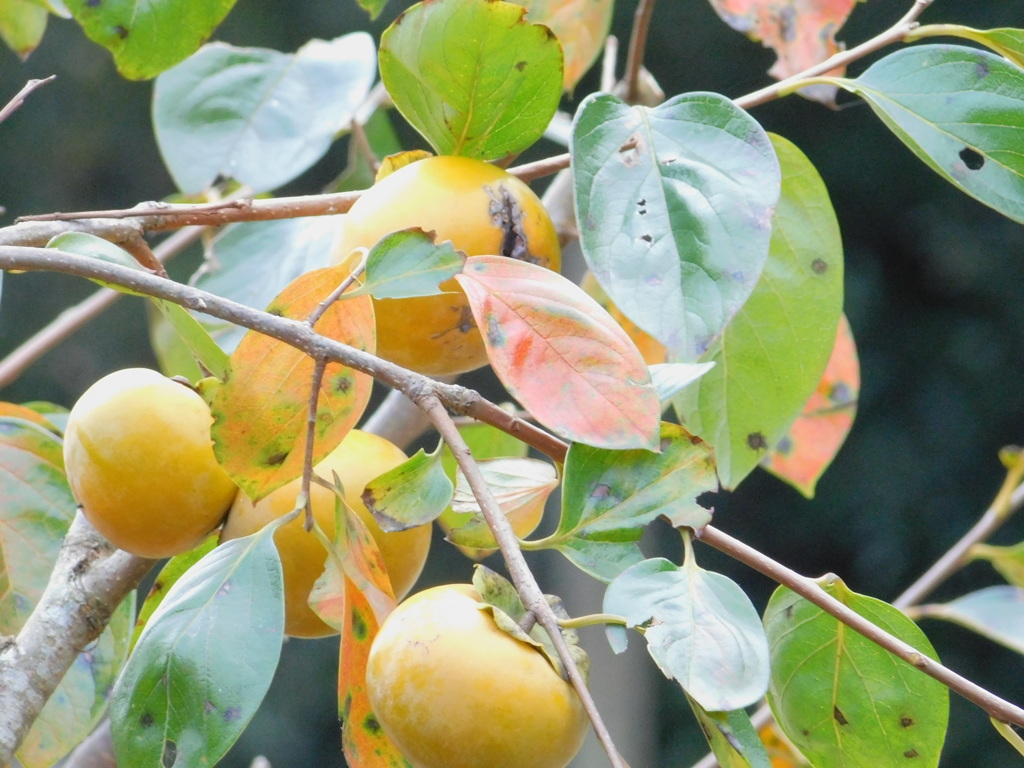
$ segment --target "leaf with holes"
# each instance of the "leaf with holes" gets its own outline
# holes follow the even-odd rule
[[[479,467],[486,483],[491,490],[502,512],[518,537],[523,538],[533,532],[541,522],[548,497],[559,484],[557,470],[550,462],[533,459],[512,457],[478,460]],[[457,475],[454,497],[450,503],[456,525],[448,533],[448,540],[459,546],[475,550],[495,550],[497,544],[465,476],[460,470]]]
[[[527,8],[530,21],[547,26],[557,37],[564,54],[563,89],[570,92],[591,66],[604,48],[611,22],[614,3],[610,0],[526,0],[522,5]]]
[[[229,377],[213,394],[211,408],[215,419],[212,430],[218,461],[254,503],[301,474],[314,363],[306,354],[278,340],[249,331],[232,355]],[[336,447],[359,419],[368,401],[373,380],[367,375],[336,363],[327,364],[319,395],[313,456],[314,464]],[[376,349],[372,300],[366,296],[333,303],[316,323],[315,330],[325,336],[371,353]],[[266,309],[274,315],[303,320],[344,281],[350,270],[344,265],[308,272],[289,285]]]
[[[708,93],[692,93],[675,97],[655,108],[631,107],[607,93],[587,97],[576,112],[571,147],[577,221],[586,262],[605,292],[624,315],[668,348],[679,362],[694,362],[713,344],[753,290],[768,256],[772,214],[779,197],[780,168],[769,138],[758,123],[726,97]]]
[[[661,406],[640,352],[622,329],[599,304],[566,278],[540,266],[497,256],[468,258],[462,274],[455,276],[468,298],[477,325],[481,330],[492,367],[511,394],[540,422],[569,440],[610,448],[656,447]]]
[[[189,57],[200,47],[224,19],[235,4],[236,0],[154,0],[144,3],[133,0],[117,0],[101,2],[94,0],[65,0],[68,9],[90,39],[110,51],[120,75],[133,80],[149,79]]]
[[[127,658],[135,607],[134,591],[118,606],[100,637],[88,645],[73,663],[35,721],[18,749],[16,756],[22,768],[49,768],[57,763],[91,733],[107,709],[111,690]]]
[[[439,284],[461,271],[466,256],[455,250],[449,240],[435,245],[433,236],[418,228],[411,228],[386,235],[371,248],[367,256],[362,285],[346,296],[369,294],[378,299],[395,299],[433,295],[444,293]]]
[[[365,683],[367,661],[371,645],[380,626],[369,603],[352,581],[344,578],[345,619],[341,636],[338,687],[339,715],[343,722],[342,739],[346,764],[352,768],[412,768],[387,737],[371,710]]]
[[[764,467],[809,498],[813,497],[816,483],[835,457],[852,427],[856,412],[860,388],[859,364],[852,332],[846,318],[842,315],[832,354],[816,390],[805,404],[800,415],[764,461]]]
[[[629,627],[643,627],[648,650],[665,675],[677,681],[691,698],[708,711],[727,712],[748,706],[758,701],[767,690],[769,673],[767,641],[757,612],[741,588],[727,577],[700,568],[691,555],[681,568],[662,558],[643,560],[622,573],[607,587],[602,612],[623,616]],[[622,627],[608,627],[609,639],[616,654],[625,650],[627,634]]]
[[[931,768],[937,767],[948,721],[949,695],[946,687],[849,628],[788,588],[778,587],[769,602],[763,618],[771,650],[771,683],[767,699],[782,730],[812,765],[916,766]],[[829,575],[816,581],[824,591],[865,618],[934,660],[937,655],[923,632],[899,610],[876,599],[851,592],[839,578]]]
[[[422,448],[408,460],[370,481],[362,493],[363,502],[383,531],[401,531],[431,522],[441,514],[452,499],[453,484],[446,474],[441,460],[443,442],[432,453],[427,454]]]
[[[734,29],[774,50],[778,57],[769,74],[779,80],[795,75],[839,52],[844,47],[836,42],[835,35],[845,22],[859,0],[711,0],[711,4],[720,17]],[[835,103],[836,87],[829,85],[814,85],[801,90],[801,94],[830,105]],[[836,75],[843,75],[843,67],[830,72]]]
[[[325,155],[336,135],[350,124],[357,108],[365,101],[375,77],[374,44],[368,33],[356,32],[329,41],[312,40],[292,55],[260,48],[239,48],[220,42],[206,46],[188,61],[158,77],[154,88],[153,113],[155,135],[166,164],[179,189],[186,194],[197,194],[212,185],[218,177],[232,178],[258,192],[274,189],[297,177]]]
[[[768,261],[752,294],[702,360],[715,361],[716,366],[673,400],[682,423],[713,446],[720,479],[724,487],[733,488],[746,477],[782,438],[819,382],[835,341],[843,295],[843,250],[837,221],[821,177],[801,151],[785,139],[772,137],[783,173],[782,191],[773,220]]]
[[[855,80],[836,79],[835,83],[864,99],[884,124],[930,168],[962,191],[1018,222],[1024,222],[1024,154],[1020,153],[1019,136],[1024,129],[1024,71],[998,55],[979,49],[948,45],[927,45],[903,48],[879,60]]]
[[[422,2],[408,8],[381,36],[379,59],[381,78],[400,113],[429,141],[439,155],[461,155],[488,161],[521,152],[539,139],[557,110],[562,88],[562,51],[553,33],[546,27],[526,21],[524,7],[497,0],[447,0],[443,2]]]
[[[775,763],[770,761],[766,750],[752,724],[749,715],[742,709],[725,712],[713,712],[705,709],[691,697],[687,696],[688,702],[721,768],[776,768]]]
[[[0,635],[16,635],[39,600],[47,584],[64,536],[75,514],[76,504],[64,474],[61,438],[45,426],[37,423],[38,415],[19,406],[9,406],[5,415],[0,416]]]
[[[974,591],[947,603],[922,606],[922,615],[957,623],[1018,653],[1024,654],[1024,587],[1009,585],[997,585]]]
[[[556,548],[581,569],[604,581],[610,581],[627,568],[643,560],[638,545],[644,526],[663,514],[676,526],[701,527],[710,522],[711,513],[695,501],[701,494],[717,489],[712,452],[707,445],[676,424],[662,423],[658,453],[639,449],[624,451],[606,450],[574,442],[567,455],[564,474],[561,517],[555,534],[530,544],[531,549]]]
[[[126,765],[213,765],[223,756],[255,713],[270,684],[278,662],[284,631],[283,583],[280,560],[272,538],[278,526],[291,518],[283,516],[253,535],[226,542],[210,552],[173,585],[147,624],[111,695],[110,717],[117,761]]]

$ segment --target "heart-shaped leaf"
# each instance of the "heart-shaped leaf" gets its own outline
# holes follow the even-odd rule
[[[274,189],[295,178],[323,156],[339,132],[346,128],[368,93],[375,77],[374,44],[368,33],[356,32],[329,41],[312,40],[292,55],[259,48],[239,48],[220,42],[208,45],[185,62],[160,76],[155,83],[153,109],[155,135],[165,162],[180,191],[194,195],[209,187],[219,177],[232,178],[258,192]]]
[[[174,584],[147,624],[113,691],[110,712],[113,742],[119,763],[130,765],[213,765],[221,758],[251,719],[268,689],[278,661],[284,630],[283,583],[280,560],[272,538],[278,526],[289,519],[286,515],[255,534],[226,542],[209,553]]]
[[[752,294],[703,358],[718,364],[674,400],[681,423],[713,445],[722,486],[733,488],[750,473],[785,434],[818,384],[834,346],[843,298],[843,250],[838,224],[821,177],[800,150],[781,137],[771,137],[783,172],[782,192],[773,219],[768,261]]]
[[[1024,127],[1024,70],[998,55],[979,49],[948,45],[927,45],[902,48],[876,62],[855,80],[835,79],[837,84],[864,99],[884,124],[930,168],[959,189],[1017,222],[1024,222],[1024,155],[1019,150],[1018,138]]]
[[[643,626],[649,652],[666,676],[676,679],[689,696],[706,710],[720,712],[736,710],[757,702],[767,690],[769,677],[768,644],[757,612],[741,588],[725,576],[704,570],[689,557],[681,568],[662,558],[644,560],[623,572],[609,586],[604,597],[603,612],[624,616],[629,627]],[[619,629],[609,637],[616,652],[624,651],[626,634]]]
[[[778,587],[764,613],[764,623],[771,648],[771,685],[767,696],[778,725],[813,765],[913,765],[928,768],[937,767],[948,721],[948,688],[873,643],[788,588]],[[822,589],[848,607],[931,658],[937,658],[933,648],[919,628],[899,610],[876,599],[853,593],[834,575],[817,580]]]
[[[215,418],[212,431],[216,456],[225,470],[254,503],[301,474],[314,362],[302,352],[278,340],[249,331],[232,355],[230,375],[212,396],[211,409]],[[335,448],[360,418],[369,399],[373,379],[368,376],[336,363],[327,364],[319,394],[313,461],[317,462]],[[342,283],[350,271],[344,264],[307,273],[293,282],[268,306],[267,311],[282,317],[303,320]],[[375,346],[372,300],[366,296],[333,303],[316,323],[315,330],[327,337],[373,353]]]
[[[408,8],[382,35],[379,56],[381,77],[398,110],[430,143],[440,155],[464,155],[488,161],[521,152],[540,138],[557,109],[562,87],[562,51],[553,33],[546,27],[526,21],[524,7],[497,0],[445,0],[441,2],[422,2]]]
[[[660,515],[667,516],[675,526],[703,527],[711,520],[711,513],[695,501],[700,494],[717,489],[712,453],[707,445],[677,425],[662,423],[659,454],[639,449],[624,451],[605,450],[577,443],[570,446],[565,466],[561,517],[556,532],[547,538],[531,543],[530,548],[555,547],[581,569],[604,581],[610,581],[627,568],[643,560],[638,544],[644,527]]]
[[[111,52],[119,73],[126,78],[136,80],[149,79],[184,60],[196,51],[220,24],[237,0],[151,0],[145,3],[134,0],[118,0],[114,2],[99,2],[95,0],[64,0],[69,10],[89,38]]]
[[[491,364],[504,385],[537,420],[568,439],[609,448],[656,447],[661,407],[642,356],[622,329],[599,304],[569,280],[543,267],[497,255],[468,258],[462,274],[455,276],[468,298],[475,320],[482,333]]]
[[[571,147],[576,212],[582,247],[590,268],[619,311],[670,349],[678,362],[693,362],[711,346],[753,290],[768,255],[771,215],[779,197],[780,173],[774,150],[765,132],[749,115],[724,96],[694,92],[676,97],[655,108],[631,107],[609,94],[593,95],[584,100],[576,114]]]

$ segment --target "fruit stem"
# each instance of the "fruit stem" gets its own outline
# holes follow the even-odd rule
[[[564,629],[577,629],[591,626],[608,625],[621,626],[625,627],[629,624],[624,617],[612,614],[599,613],[559,620],[559,625]]]
[[[414,402],[429,416],[433,424],[450,448],[472,491],[503,555],[510,576],[525,607],[548,634],[575,690],[579,696],[597,735],[614,768],[628,768],[617,749],[583,677],[561,632],[559,621],[544,596],[519,547],[516,535],[502,512],[494,495],[453,420],[436,394],[430,392],[414,398]]]

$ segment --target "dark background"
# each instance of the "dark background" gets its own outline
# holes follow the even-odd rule
[[[810,502],[761,471],[717,501],[716,522],[720,527],[806,574],[838,573],[854,590],[891,600],[955,541],[985,509],[1003,477],[996,453],[1004,445],[1024,442],[1024,241],[1021,228],[946,185],[885,130],[866,106],[846,99],[838,112],[793,97],[753,111],[766,128],[790,138],[808,154],[826,180],[841,224],[846,248],[846,309],[858,343],[863,381],[858,418],[846,445]],[[0,226],[26,213],[129,206],[174,192],[153,140],[149,114],[150,84],[121,81],[104,51],[95,46],[69,21],[53,20],[40,49],[24,65],[8,52],[0,51],[0,102],[5,102],[29,78],[58,74],[58,80],[39,91],[0,130]],[[255,754],[266,754],[274,766],[341,765],[335,711],[336,646],[330,642],[291,641],[264,710],[223,765],[246,766]],[[656,8],[647,64],[668,94],[705,89],[738,96],[764,85],[774,55],[724,26],[705,2],[665,3]],[[91,382],[108,371],[129,365],[153,365],[142,302],[129,298],[59,346],[0,392],[0,400],[46,399],[68,406]],[[378,34],[401,8],[393,1],[374,25],[350,2],[319,3],[242,0],[215,36],[231,43],[293,51],[312,37],[330,38],[359,28]],[[626,741],[647,746],[642,757],[626,751],[635,768],[691,764],[706,751],[678,690],[645,664],[641,653],[632,655],[637,685],[649,693],[646,706],[618,720]],[[50,275],[6,276],[0,306],[0,357],[93,289],[86,282]],[[1024,665],[1020,657],[954,626],[929,621],[923,624],[946,664],[1013,701],[1024,701]],[[1020,758],[993,732],[982,713],[953,696],[950,731],[942,765],[1018,766]],[[943,0],[925,15],[926,22],[956,21],[977,27],[1022,26],[1018,4],[989,0]],[[840,37],[854,45],[896,20],[911,3],[878,0],[857,8]],[[773,588],[765,580],[701,546],[700,561],[737,579],[761,608]],[[469,565],[439,541],[422,584],[469,578]],[[324,161],[287,188],[286,192],[313,192],[336,175],[344,161],[343,141]],[[942,600],[997,581],[989,566],[976,563],[954,578],[935,597]],[[563,570],[554,556],[536,561],[545,588],[556,592]],[[634,5],[620,2],[613,30],[627,41]],[[995,537],[1002,544],[1024,539],[1019,519]],[[601,632],[584,633],[584,644],[601,653]],[[601,757],[589,751],[576,765],[601,765]],[[576,89],[581,97],[596,86],[592,75]],[[541,144],[529,157],[562,150]],[[582,603],[569,609],[582,614],[598,607]],[[172,272],[188,275],[189,256]],[[663,546],[654,534],[650,551]]]

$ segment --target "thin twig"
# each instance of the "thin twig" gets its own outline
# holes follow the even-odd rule
[[[319,356],[314,362],[308,406],[307,428],[304,455],[303,469],[300,486],[300,492],[305,514],[304,527],[307,533],[313,530],[315,521],[310,493],[310,486],[313,473],[313,460],[319,397],[328,360]]]
[[[56,75],[52,75],[46,78],[29,80],[19,91],[0,111],[0,123],[2,123],[23,105],[24,101],[32,92],[56,79]]]
[[[47,325],[17,347],[0,361],[0,388],[8,385],[19,377],[31,364],[90,321],[104,312],[125,294],[108,288],[102,288],[79,303],[65,310]],[[187,228],[171,234],[152,251],[159,262],[164,263],[200,238],[202,228]],[[39,245],[45,245],[47,238]]]
[[[874,643],[938,681],[1001,722],[1024,727],[1024,710],[963,677],[872,623],[827,593],[814,581],[780,564],[753,548],[711,526],[703,528],[699,540],[754,569],[792,590]]]
[[[651,19],[653,15],[655,0],[640,0],[635,11],[624,77],[626,103],[631,104],[637,102],[639,91],[639,83]]]
[[[601,90],[605,92],[611,92],[615,85],[616,79],[616,71],[618,52],[618,39],[615,35],[609,34],[606,39],[603,52],[600,85]]]
[[[551,609],[518,546],[516,536],[510,524],[501,511],[499,505],[476,462],[453,421],[435,395],[429,395],[415,400],[430,416],[435,427],[449,446],[474,495],[502,553],[511,578],[527,610],[546,631],[551,639],[573,686],[577,692],[590,719],[598,738],[615,768],[626,767],[598,710],[596,704],[561,632],[558,619]]]

